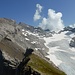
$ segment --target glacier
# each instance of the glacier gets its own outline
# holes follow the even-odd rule
[[[52,61],[57,67],[63,71],[68,75],[75,75],[75,48],[71,48],[69,45],[69,43],[71,39],[71,38],[75,36],[75,34],[69,31],[63,31],[65,32],[61,32],[60,34],[54,34],[53,37],[46,37],[42,38],[45,40],[45,46],[50,49],[49,50],[48,53],[47,51],[48,55],[46,57],[50,59],[50,61]]]

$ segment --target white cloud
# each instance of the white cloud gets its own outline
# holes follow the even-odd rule
[[[43,8],[40,4],[36,4],[36,8],[37,8],[33,18],[35,22],[36,21],[39,20],[41,17],[40,13],[42,12],[42,8]]]
[[[69,25],[70,27],[75,28],[75,24],[71,25]]]
[[[44,29],[50,29],[52,31],[56,31],[60,30],[64,27],[63,22],[62,18],[61,20],[62,16],[62,13],[60,12],[56,13],[53,9],[48,9],[48,17],[46,19],[45,17],[43,18],[41,23],[39,23],[39,27],[43,28]]]

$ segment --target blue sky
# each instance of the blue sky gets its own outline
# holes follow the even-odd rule
[[[36,27],[39,23],[39,21],[41,22],[43,20],[39,20],[37,21],[35,22],[33,19],[36,9],[36,4],[40,4],[43,8],[41,13],[40,14],[41,16],[47,18],[48,14],[48,9],[53,9],[56,13],[61,12],[62,13],[62,17],[61,18],[63,21],[64,25],[70,25],[75,23],[75,0],[0,0],[0,17],[4,17],[14,19],[18,22],[20,22],[20,21],[30,25],[34,25],[35,26],[36,24]]]

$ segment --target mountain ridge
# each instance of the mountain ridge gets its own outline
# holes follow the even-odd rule
[[[55,32],[51,32],[48,30],[43,30],[42,28],[38,27],[34,27],[21,22],[18,24],[17,25],[16,21],[9,19],[3,18],[1,19],[0,20],[0,42],[2,42],[4,38],[5,39],[11,41],[19,46],[23,49],[23,52],[25,52],[27,48],[32,48],[34,50],[34,54],[39,56],[44,59],[50,63],[52,62],[50,61],[54,62],[52,63],[56,68],[56,66],[60,68],[59,69],[63,70],[64,72],[68,74],[68,75],[73,75],[72,73],[70,74],[70,71],[69,73],[64,69],[66,68],[62,69],[64,66],[62,66],[59,64],[61,63],[64,61],[64,62],[66,61],[67,63],[67,61],[62,59],[62,58],[59,58],[59,54],[60,56],[61,57],[60,53],[61,53],[60,51],[62,51],[63,54],[64,51],[64,54],[62,55],[64,55],[67,49],[68,48],[72,49],[73,47],[74,49],[75,43],[73,40],[75,39],[72,39],[74,36],[75,29],[70,27],[66,27],[62,30],[57,33],[54,31]],[[14,48],[15,46],[14,44],[14,46],[12,45]],[[64,43],[65,45],[65,46],[63,45]],[[4,43],[5,45],[5,40]],[[68,41],[69,39],[69,43]],[[8,45],[10,45],[9,43]],[[55,54],[56,53],[58,54]],[[60,63],[59,62],[60,60]]]

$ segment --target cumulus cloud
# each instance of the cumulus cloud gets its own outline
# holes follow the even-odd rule
[[[57,31],[61,30],[64,26],[63,24],[63,20],[61,19],[62,17],[62,13],[61,12],[57,12],[57,13],[52,9],[48,9],[48,17],[47,18],[45,17],[43,18],[41,23],[39,23],[39,27],[40,27],[44,29],[50,29],[52,31]]]
[[[37,8],[33,18],[35,22],[36,21],[39,20],[41,17],[40,13],[42,12],[42,8],[43,8],[40,4],[36,4],[36,8]]]

